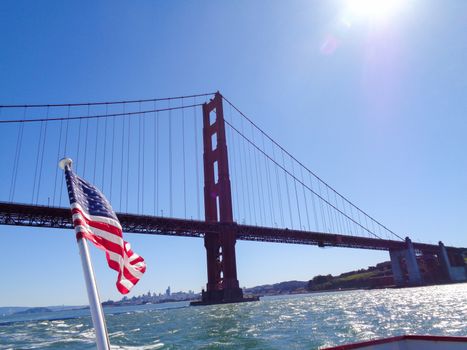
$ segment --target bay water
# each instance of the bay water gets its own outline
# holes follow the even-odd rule
[[[427,334],[434,335],[467,336],[467,283],[450,285],[397,289],[362,290],[266,297],[257,302],[191,307],[185,302],[125,307],[109,307],[104,310],[113,349],[145,350],[160,349],[312,349],[378,338],[409,334]],[[84,309],[21,315],[0,316],[0,349],[95,349],[94,336],[89,310]]]

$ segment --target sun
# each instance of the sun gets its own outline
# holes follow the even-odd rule
[[[363,18],[373,20],[379,20],[386,19],[392,16],[402,9],[403,5],[409,0],[346,0],[347,6],[348,15],[355,19],[358,18]]]

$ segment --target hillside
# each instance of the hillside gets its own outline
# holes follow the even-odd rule
[[[308,281],[289,281],[266,285],[262,285],[244,289],[244,293],[248,295],[263,296],[270,295],[293,294],[320,291],[348,289],[356,289],[379,288],[393,285],[392,273],[390,266],[390,262],[385,262],[363,269],[343,273],[337,276],[327,275],[319,275],[314,277]]]

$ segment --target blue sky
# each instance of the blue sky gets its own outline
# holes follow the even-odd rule
[[[409,235],[413,240],[436,243],[442,239],[446,245],[467,246],[465,215],[467,207],[465,196],[467,185],[465,153],[467,125],[466,117],[467,59],[467,4],[463,1],[433,1],[409,0],[396,12],[377,18],[349,14],[347,1],[245,1],[225,2],[203,1],[141,1],[131,4],[125,1],[75,2],[2,1],[0,5],[0,104],[104,101],[173,96],[219,90],[291,153],[335,188],[400,235]],[[39,305],[86,304],[86,298],[77,247],[73,232],[1,226],[0,243],[4,248],[0,262],[9,275],[0,292],[0,305]],[[238,276],[242,287],[295,279],[306,280],[317,274],[337,273],[368,266],[389,258],[384,252],[260,243],[237,242]],[[169,284],[173,290],[200,290],[206,283],[204,247],[201,240],[158,236],[126,235],[134,248],[148,263],[148,272],[132,293],[140,294],[149,290],[162,293]],[[92,253],[102,299],[118,298],[114,272],[107,268],[103,254],[93,248]],[[2,197],[5,192],[6,177],[2,178]]]

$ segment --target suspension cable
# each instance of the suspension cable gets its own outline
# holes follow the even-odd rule
[[[124,119],[121,124],[122,125],[121,142],[121,157],[120,168],[120,188],[119,203],[119,207],[120,211],[123,211],[123,203],[122,205],[123,198],[123,194],[122,196],[123,190],[123,174],[124,164],[123,166],[124,160],[124,150],[125,130],[125,119]],[[125,104],[123,104],[122,107],[124,114],[125,112]],[[114,117],[114,121],[115,123],[115,119]]]
[[[142,120],[141,115],[138,119],[138,164],[137,185],[137,213],[140,214],[140,202],[141,204],[140,197],[141,199],[140,193],[141,185],[140,181],[142,173],[141,170],[141,151],[142,131]],[[141,104],[139,104],[139,108],[141,111]]]
[[[104,140],[103,153],[102,172],[102,190],[105,194],[105,176],[106,162],[106,158],[107,138],[108,118],[105,118],[104,129]],[[106,114],[108,114],[108,105],[106,105]]]
[[[112,136],[111,151],[111,155],[110,174],[110,199],[112,200],[113,180],[114,159],[114,155],[115,135],[115,118],[112,118]]]
[[[9,200],[11,202],[13,201],[14,197],[15,189],[16,185],[16,181],[18,170],[21,151],[22,146],[22,142],[24,130],[24,123],[21,123],[18,133],[15,152],[14,162],[11,181],[10,185]],[[27,112],[27,108],[24,108],[23,113],[23,118],[25,118]]]
[[[69,119],[68,119],[70,115],[70,106],[68,106],[67,110],[67,117],[65,130],[64,147],[63,157],[66,157],[67,155],[68,134],[69,126]],[[63,195],[64,187],[66,186],[63,186],[64,180],[64,176],[60,176],[61,179],[60,184],[59,204],[60,208]]]
[[[84,148],[84,152],[83,177],[86,177],[86,173],[87,155],[88,138],[89,124],[89,119],[86,119],[85,137]],[[90,105],[88,105],[87,111],[89,116],[90,110]]]
[[[156,216],[158,214],[159,204],[159,117],[158,112],[155,112],[155,126],[154,124],[155,130],[155,165],[156,169],[155,170],[155,214]],[[154,104],[156,103],[155,101]]]
[[[126,202],[125,209],[125,210],[128,214],[129,194],[129,187],[130,167],[130,154],[131,146],[130,148],[131,142],[131,118],[128,116],[127,118],[128,122],[127,126],[128,130],[127,137],[127,161],[126,182],[126,187],[125,204]]]
[[[315,226],[316,224],[317,231],[320,231],[318,217],[316,208],[315,203],[314,194],[313,192],[311,196],[313,211],[315,222]],[[313,186],[311,174],[309,173],[310,188],[313,190]],[[322,224],[323,222],[323,218],[321,218]],[[323,231],[324,229],[324,224],[323,226]]]
[[[319,195],[299,179],[298,179],[288,171],[285,167],[274,160],[267,154],[261,150],[258,146],[254,144],[236,128],[231,124],[227,121],[225,121],[228,125],[240,135],[245,141],[249,143],[258,150],[266,157],[275,164],[283,170],[286,175],[288,174],[290,177],[294,179],[302,185],[306,187],[310,191],[311,191],[324,202],[329,206],[349,219],[356,223],[355,221],[346,214],[342,212],[342,211],[320,195]],[[366,228],[359,224],[358,225],[360,226],[366,231],[376,237],[382,239],[380,237]]]
[[[37,192],[36,201],[36,206],[38,203],[39,199],[39,195],[41,184],[42,173],[44,156],[45,150],[46,139],[47,135],[48,124],[49,123],[45,122],[45,126],[44,135],[42,146],[41,158],[39,171],[39,175]],[[49,108],[47,108],[47,119],[49,115]]]
[[[261,196],[262,188],[260,180],[260,175],[258,167],[258,153],[253,150],[254,152],[254,158],[256,177],[256,186],[259,199],[259,207],[260,221],[261,225],[265,225],[266,221],[266,217],[265,213],[263,216],[264,210],[264,196]],[[254,140],[254,130],[252,126],[251,129],[252,140]],[[231,134],[233,134],[231,128]]]
[[[59,139],[58,143],[57,152],[57,160],[60,159],[60,150],[62,134],[63,125],[63,121],[60,121]],[[52,204],[54,207],[55,205],[56,192],[58,173],[59,173],[59,169],[57,168],[55,172],[54,188]],[[86,137],[87,139],[87,135],[86,133]]]
[[[142,134],[142,181],[141,192],[142,190],[141,198],[142,196],[141,211],[143,215],[144,213],[144,197],[145,192],[143,189],[145,177],[145,130],[146,130],[145,125],[145,118],[141,118],[142,120],[142,129],[143,127]]]
[[[187,216],[187,203],[186,178],[186,164],[185,143],[185,122],[184,109],[181,110],[182,114],[181,116],[182,120],[182,144],[183,172],[183,188],[184,208],[184,217],[186,220]],[[184,101],[182,98],[181,102],[182,106],[184,105]]]
[[[194,112],[194,119],[193,117],[194,125],[194,132],[195,152],[196,174],[196,184],[197,206],[197,217],[199,221],[201,219],[200,206],[201,203],[200,198],[200,173],[199,169],[198,150],[198,135],[197,108],[195,107],[193,108]],[[196,105],[196,97],[193,97],[194,101],[193,105]]]
[[[43,132],[44,122],[40,122],[40,129],[39,138],[37,146],[37,150],[35,166],[33,181],[32,199],[31,201],[32,205],[34,202],[35,194],[37,179],[37,175],[39,163],[40,153],[42,142],[42,136]]]
[[[171,217],[173,214],[173,182],[172,175],[173,173],[172,164],[172,117],[171,110],[169,110],[168,131],[169,135],[168,139],[169,145],[168,144],[169,168],[169,213]],[[170,109],[170,107],[171,101],[169,98],[168,103]]]
[[[0,105],[0,108],[27,108],[64,107],[87,106],[107,105],[124,104],[136,103],[153,102],[172,100],[184,99],[188,98],[201,97],[211,96],[216,93],[204,93],[202,94],[198,94],[181,96],[160,98],[134,100],[109,101],[107,102],[93,102],[79,103],[57,104],[38,104],[20,105],[16,104],[6,105]]]
[[[302,186],[303,197],[305,205],[307,222],[308,226],[308,230],[311,230],[309,214],[308,209],[308,205],[306,195],[305,188],[306,187]],[[303,168],[300,167],[300,171],[301,179],[304,184],[305,180],[304,182],[303,172]]]
[[[248,193],[252,193],[253,193],[254,185],[254,177],[253,177],[251,172],[253,168],[253,165],[251,155],[251,147],[248,147],[248,154],[247,158],[248,162],[246,168],[250,171],[247,175],[247,179],[251,179],[251,192],[249,190]],[[251,196],[253,212],[252,213],[254,220],[251,222],[258,226],[258,217],[256,211],[256,204],[255,195]],[[243,122],[242,125],[242,132],[244,132],[243,127]]]
[[[329,188],[339,196],[343,198],[346,201],[352,206],[363,214],[369,217],[373,221],[380,226],[395,236],[402,240],[405,240],[397,234],[375,219],[370,215],[361,209],[349,200],[344,196],[338,192],[331,186],[326,183],[326,182],[313,172],[286,150],[267,134],[256,124],[232,103],[226,97],[222,96],[223,99],[230,105],[241,115],[248,121],[266,137],[284,152],[292,158],[296,162]]]
[[[139,112],[140,111],[135,112],[117,113],[111,114],[95,115],[89,116],[91,115],[72,117],[60,117],[45,119],[47,118],[29,119],[20,119],[0,120],[0,123],[6,124],[9,123],[31,123],[29,122],[55,121],[87,119],[109,118],[112,117],[122,117],[133,116],[141,114],[147,114],[156,112],[160,112],[176,110],[197,107],[203,104],[197,104],[195,105],[177,106],[173,107],[165,108],[154,110],[155,109],[146,110]]]
[[[99,130],[100,122],[99,124],[100,118],[96,119],[96,126],[95,141],[94,158],[93,177],[93,183],[96,184],[96,174],[97,162],[99,150],[98,144],[99,142]],[[105,118],[106,120],[108,119],[106,118]]]

